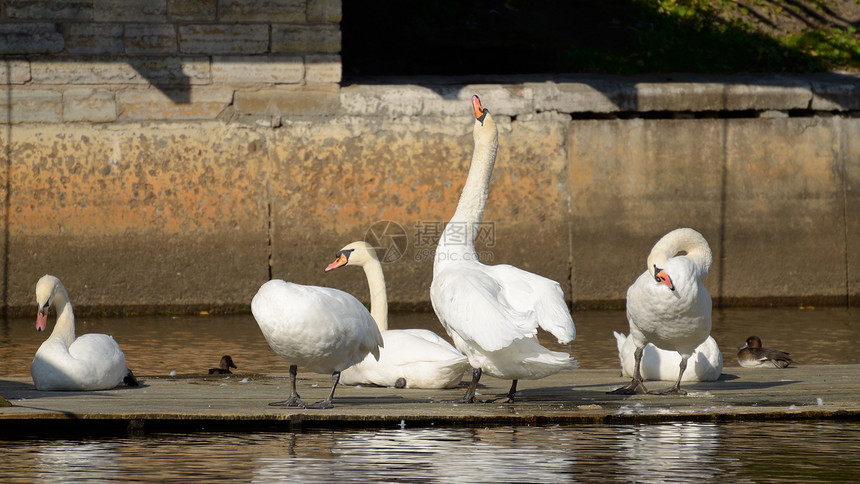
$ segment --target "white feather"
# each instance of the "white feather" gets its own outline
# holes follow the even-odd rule
[[[75,339],[75,322],[72,307],[66,290],[58,278],[46,274],[38,282],[36,286],[37,303],[40,309],[51,307],[55,308],[57,317],[54,329],[51,334],[36,352],[31,367],[31,375],[38,390],[61,391],[105,390],[113,388],[120,384],[129,373],[124,354],[117,343],[111,336],[103,334],[85,334]]]
[[[475,146],[468,176],[455,212],[445,230],[437,248],[434,263],[434,275],[430,290],[431,300],[436,314],[457,348],[469,358],[470,365],[494,377],[514,380],[543,378],[559,371],[578,368],[578,363],[566,353],[551,351],[539,344],[537,337],[538,327],[548,331],[564,344],[575,338],[575,328],[560,287],[556,282],[508,265],[486,266],[479,261],[473,245],[485,206],[498,144],[498,132],[492,116],[482,108],[478,99],[473,97],[476,117],[473,129]]]

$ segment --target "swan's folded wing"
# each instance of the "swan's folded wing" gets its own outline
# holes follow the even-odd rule
[[[405,330],[390,330],[382,333],[388,347],[385,352],[387,363],[397,365],[407,365],[424,362],[429,362],[433,363],[455,361],[465,361],[466,357],[460,353],[448,342],[437,336],[438,340],[431,338],[436,334],[426,330],[416,329],[409,329]]]
[[[77,338],[68,349],[70,355],[74,358],[78,360],[98,363],[100,365],[112,366],[115,365],[120,366],[123,371],[125,371],[125,358],[124,354],[112,336],[104,334],[87,333]]]
[[[345,338],[360,338],[360,351],[369,351],[378,361],[379,357],[379,348],[384,347],[384,340],[375,321],[362,303],[346,292],[331,288],[310,286],[315,291],[309,292],[308,296],[317,300],[312,304],[318,308],[317,320],[321,322],[331,318],[330,328],[350,332],[342,336]]]
[[[565,344],[576,338],[575,326],[561,288],[557,282],[539,275],[531,273],[510,265],[485,266],[488,273],[499,283],[501,290],[501,296],[514,311],[528,314],[528,319],[520,324],[527,324],[533,327],[539,326],[555,336],[560,344]]]
[[[436,275],[431,286],[431,300],[437,315],[449,331],[454,331],[461,338],[477,345],[486,351],[497,351],[510,345],[513,341],[536,334],[536,329],[519,324],[527,319],[524,314],[518,314],[508,306],[500,295],[500,286],[493,278],[478,270],[457,268],[457,270],[443,271]]]
[[[390,330],[387,332],[395,331],[407,334],[414,338],[418,338],[422,339],[428,343],[436,346],[440,352],[444,350],[456,354],[460,354],[458,350],[448,341],[439,335],[432,331],[424,329],[404,329],[402,330]]]
[[[379,348],[385,344],[374,320],[363,304],[347,293],[332,288],[300,285],[277,280],[273,280],[263,285],[254,297],[251,304],[252,312],[259,325],[274,328],[275,332],[289,334],[293,340],[304,341],[320,340],[331,341],[345,341],[359,339],[358,351],[365,355],[368,351],[379,359]],[[311,322],[310,324],[291,324],[290,321]]]

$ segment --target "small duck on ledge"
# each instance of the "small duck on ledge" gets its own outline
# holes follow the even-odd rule
[[[234,363],[230,355],[223,355],[220,361],[219,368],[213,368],[209,369],[208,374],[232,374],[230,368],[238,369]]]
[[[765,367],[772,365],[777,368],[784,368],[795,362],[791,358],[789,353],[762,347],[761,339],[757,336],[750,336],[746,341],[746,343],[740,347],[737,356],[739,365],[746,368]]]

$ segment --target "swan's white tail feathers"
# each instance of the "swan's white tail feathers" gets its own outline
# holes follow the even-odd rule
[[[535,328],[539,327],[554,335],[560,344],[566,344],[575,339],[576,334],[575,326],[560,285],[555,281],[510,265],[498,265],[496,266],[486,266],[487,271],[498,281],[500,288],[500,298],[513,310],[518,312],[518,324],[523,327]]]

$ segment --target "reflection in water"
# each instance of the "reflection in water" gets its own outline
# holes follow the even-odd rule
[[[860,470],[860,422],[804,422],[673,423],[656,425],[440,428],[328,431],[301,433],[203,434],[163,434],[147,437],[88,440],[29,440],[0,442],[3,465],[0,469],[0,482],[53,482],[129,480],[169,481],[184,480],[203,482],[218,480],[262,482],[436,482],[440,483],[617,481],[624,482],[749,482],[852,481]]]
[[[417,482],[534,482],[545,480],[547,476],[562,476],[569,473],[577,457],[558,442],[547,442],[542,438],[532,438],[546,430],[512,428],[495,428],[491,429],[443,429],[389,430],[375,432],[339,433],[332,436],[331,455],[325,458],[308,457],[299,451],[283,457],[262,457],[255,460],[260,465],[255,471],[255,481],[279,481],[289,479],[334,482],[377,480],[385,476],[399,481],[412,479]]]
[[[690,424],[676,423],[670,424],[631,427],[626,433],[617,435],[619,451],[615,459],[619,464],[619,474],[632,481],[657,481],[661,482],[680,480],[679,472],[683,473],[684,480],[695,479],[712,479],[721,475],[725,478],[725,470],[714,465],[715,455],[719,447],[720,427],[715,424],[702,423]]]
[[[89,442],[59,441],[54,443],[41,445],[35,457],[33,468],[33,479],[48,482],[73,482],[81,476],[99,476],[100,479],[109,480],[118,478],[122,476],[118,461],[120,456],[118,449],[120,445],[115,442]]]
[[[286,373],[288,365],[270,349],[251,315],[230,316],[146,317],[101,319],[80,317],[77,323],[78,333],[104,333],[113,335],[125,352],[129,367],[139,376],[164,376],[175,370],[178,374],[206,374],[209,368],[216,367],[222,355],[230,354],[239,368],[233,373]],[[800,310],[793,308],[715,310],[712,334],[723,353],[725,368],[737,367],[736,352],[750,334],[757,334],[771,347],[789,352],[799,365],[828,364],[860,364],[860,352],[856,352],[856,343],[860,338],[860,311],[835,308]],[[583,369],[620,368],[613,331],[629,333],[624,311],[583,311],[574,313],[578,336],[572,344],[561,346],[547,333],[541,333],[541,341],[549,349],[573,353]],[[0,375],[29,376],[29,366],[36,351],[47,335],[35,331],[32,318],[4,322],[0,335]],[[391,329],[422,328],[447,336],[433,313],[392,313],[390,323]]]

